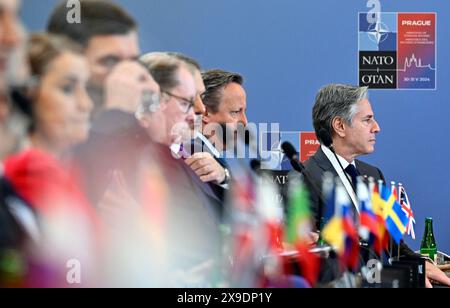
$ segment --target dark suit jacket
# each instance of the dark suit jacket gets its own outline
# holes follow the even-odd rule
[[[309,174],[314,184],[320,189],[322,189],[322,177],[325,172],[332,172],[335,177],[339,176],[325,154],[319,146],[319,148],[315,155],[306,161],[304,165],[306,170]],[[310,188],[311,206],[311,210],[316,223],[316,227],[319,228],[320,217],[319,216],[324,214],[323,211],[325,205],[321,201],[318,194],[310,187],[311,185],[306,181],[307,186]],[[385,182],[382,172],[376,167],[370,165],[359,160],[355,160],[355,164],[358,171],[363,176],[373,177],[376,181],[380,179]]]
[[[163,232],[169,251],[169,258],[174,258],[168,262],[182,268],[190,268],[208,259],[214,259],[220,251],[220,240],[219,227],[221,223],[222,202],[210,185],[201,181],[192,169],[181,159],[175,159],[166,145],[154,144],[144,156],[153,158],[153,162],[157,164],[169,189],[166,210],[167,219],[166,224],[167,230]]]
[[[0,176],[0,251],[7,248],[10,249],[19,249],[23,248],[29,238],[27,233],[22,227],[16,220],[14,216],[9,212],[8,204],[14,200],[20,200],[22,204],[26,205],[24,201],[19,198],[8,181],[4,178]]]
[[[75,164],[79,171],[83,187],[92,204],[95,205],[100,201],[111,180],[111,172],[118,169],[122,171],[126,181],[130,184],[130,188],[135,187],[134,182],[136,175],[135,171],[138,167],[139,158],[144,150],[151,142],[150,138],[145,131],[139,124],[133,115],[117,110],[107,110],[94,120],[90,133],[89,139],[84,143],[78,146],[75,151]]]
[[[220,165],[224,168],[229,168],[225,160],[224,159],[215,157],[214,155],[206,145],[200,138],[196,138],[191,141],[190,151],[189,154],[193,154],[197,152],[206,152],[211,154]],[[211,188],[217,197],[223,202],[224,202],[226,193],[226,191],[222,186],[212,183],[208,183],[208,184]]]
[[[206,258],[211,257],[219,251],[217,244],[222,202],[208,184],[202,182],[198,176],[186,165],[182,159],[175,159],[166,145],[154,143],[132,114],[128,114],[117,110],[110,110],[103,113],[95,120],[89,140],[78,148],[76,160],[81,172],[82,180],[94,205],[98,202],[108,188],[111,172],[115,170],[120,170],[124,176],[127,187],[136,200],[140,200],[138,180],[138,175],[143,163],[148,159],[160,169],[163,179],[169,190],[168,195],[166,231],[163,233],[168,244],[172,248],[171,255],[178,266],[185,267],[196,265]]]
[[[310,176],[313,183],[321,190],[322,186],[323,174],[327,171],[332,172],[336,178],[338,175],[336,171],[327,157],[320,147],[314,156],[308,159],[304,164],[306,170]],[[315,222],[316,228],[320,229],[320,225],[321,218],[324,214],[324,205],[320,200],[319,196],[311,186],[313,186],[305,180],[305,184],[309,187],[311,203],[311,209]],[[385,183],[385,179],[381,170],[376,167],[363,162],[359,160],[355,160],[355,164],[358,171],[361,176],[373,177],[375,181],[380,180],[380,179]],[[411,256],[417,256],[405,243],[401,243],[400,251],[402,255]],[[397,250],[394,244],[394,251]]]
[[[213,201],[217,202],[218,198],[207,185],[200,181],[199,177],[180,159],[173,158],[168,147],[154,143],[147,133],[139,124],[134,115],[117,110],[109,110],[104,112],[94,121],[88,141],[83,144],[76,149],[75,162],[80,171],[85,188],[91,200],[95,204],[100,200],[104,193],[110,180],[110,174],[112,170],[121,170],[125,177],[126,182],[133,188],[140,162],[144,156],[149,155],[168,177],[175,169],[178,173],[180,168],[188,175],[190,184],[192,183]],[[174,165],[180,167],[174,169]]]

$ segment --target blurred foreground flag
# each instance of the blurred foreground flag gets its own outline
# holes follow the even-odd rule
[[[297,260],[303,277],[307,280],[310,285],[314,286],[317,280],[320,268],[320,261],[317,255],[310,252],[310,245],[312,228],[311,227],[311,217],[309,205],[309,197],[308,192],[301,181],[292,180],[290,184],[289,205],[287,217],[286,232],[286,241],[294,247],[297,252]]]
[[[363,182],[361,177],[358,177],[357,184],[357,193],[360,205],[360,217],[359,234],[362,239],[370,243],[380,241],[380,232],[377,221],[375,213],[374,213],[368,188],[366,184]]]
[[[339,182],[336,186],[335,214],[326,225],[323,231],[323,239],[330,244],[334,248],[344,264],[353,269],[356,267],[358,259],[359,247],[359,241],[357,232],[352,218],[352,214],[350,210],[350,199],[345,189]]]

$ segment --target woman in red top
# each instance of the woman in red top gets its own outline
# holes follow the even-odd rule
[[[92,104],[85,87],[89,77],[88,63],[82,54],[82,49],[77,45],[64,39],[43,34],[36,34],[31,37],[28,53],[32,74],[36,83],[27,94],[32,102],[33,117],[27,143],[22,152],[5,160],[5,175],[11,182],[15,189],[34,209],[41,224],[42,234],[38,253],[53,266],[63,266],[55,271],[66,272],[69,260],[74,265],[79,260],[85,269],[90,262],[94,249],[97,224],[94,211],[82,192],[73,168],[66,163],[71,150],[77,144],[87,139],[89,131],[89,121]],[[72,278],[77,282],[77,275]],[[56,284],[64,285],[62,281]]]

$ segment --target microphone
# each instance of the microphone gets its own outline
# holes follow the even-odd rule
[[[318,207],[318,214],[319,220],[317,223],[318,230],[320,233],[322,228],[323,210],[323,206],[326,206],[326,202],[322,194],[321,190],[313,180],[311,176],[302,163],[301,163],[297,152],[291,143],[286,141],[282,143],[281,147],[284,152],[289,159],[293,169],[302,174],[305,180],[313,191],[316,194],[323,205]]]
[[[297,152],[291,143],[290,143],[286,141],[282,143],[281,147],[286,156],[288,157],[293,168],[294,169],[299,172],[302,173],[306,170],[303,164],[301,163]]]

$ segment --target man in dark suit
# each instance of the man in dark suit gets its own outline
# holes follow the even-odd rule
[[[240,74],[216,69],[202,72],[202,76],[205,88],[203,95],[203,102],[205,106],[205,111],[202,117],[202,130],[197,133],[192,145],[193,156],[186,161],[200,177],[206,182],[211,182],[226,189],[230,178],[230,170],[233,169],[233,165],[239,165],[243,161],[233,161],[235,155],[239,156],[244,149],[239,149],[239,147],[244,145],[237,135],[249,133],[246,130],[247,123],[246,110],[247,106],[246,99],[246,93],[243,87],[244,79]],[[213,168],[212,164],[205,166],[206,161],[203,157],[214,157],[219,164]],[[245,157],[238,157],[239,160]]]
[[[220,154],[201,132],[202,119],[205,114],[206,110],[203,100],[206,95],[206,88],[201,73],[201,68],[198,62],[194,59],[184,54],[173,52],[165,52],[166,55],[176,58],[185,64],[190,70],[194,77],[197,92],[195,97],[193,109],[195,113],[194,127],[191,128],[192,139],[183,145],[186,157],[188,157],[185,161],[203,182],[207,183],[220,199],[224,201],[225,192],[228,187],[228,183],[230,178],[228,167],[225,162],[220,156]]]
[[[140,60],[160,86],[161,92],[161,100],[159,108],[151,113],[144,105],[136,115],[141,125],[152,139],[153,143],[150,155],[145,155],[153,160],[160,169],[163,177],[169,186],[169,197],[167,211],[168,216],[166,238],[171,256],[176,265],[186,269],[214,259],[220,251],[220,239],[219,228],[221,220],[220,213],[222,209],[222,202],[208,184],[202,181],[200,177],[185,163],[183,153],[179,153],[179,145],[190,140],[195,117],[194,105],[197,92],[194,77],[188,66],[177,58],[170,55],[158,53],[151,53],[142,56]]]
[[[317,151],[309,160],[305,162],[305,167],[317,187],[321,187],[322,182],[322,178],[325,172],[331,172],[334,177],[339,177],[338,173],[330,161],[325,152],[330,153],[328,148],[322,145]],[[370,165],[359,160],[355,159],[354,164],[359,175],[367,178],[371,177],[376,181],[381,180],[385,182],[384,174],[378,168]],[[321,216],[323,216],[323,205],[318,195],[314,193],[311,193],[311,200],[313,216],[314,216],[316,224],[316,228],[320,228],[319,224]],[[351,190],[353,190],[353,182],[348,182],[345,178],[343,182],[351,183]],[[347,175],[351,181],[351,175]]]
[[[356,214],[359,210],[356,194],[356,180],[357,176],[372,177],[376,180],[385,180],[381,170],[357,159],[359,156],[372,153],[375,145],[376,135],[380,131],[380,127],[375,119],[368,97],[367,88],[363,87],[357,87],[335,84],[325,86],[319,90],[312,112],[314,128],[322,147],[305,164],[306,171],[310,174],[313,184],[321,190],[324,172],[330,172],[336,177],[340,179],[350,197],[354,206],[353,210]],[[314,215],[316,227],[319,231],[324,207],[316,190],[310,189],[312,211]],[[428,278],[450,286],[450,279],[432,263],[426,262],[427,286],[431,286]],[[416,254],[403,242],[400,247],[401,254],[409,256]]]

